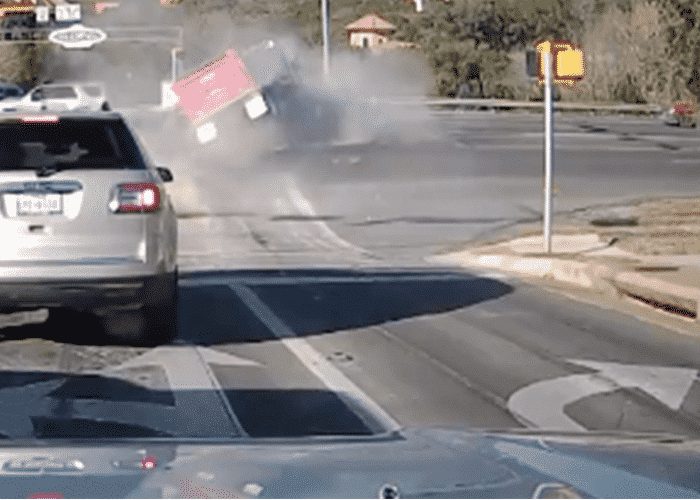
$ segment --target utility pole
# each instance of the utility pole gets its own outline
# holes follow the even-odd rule
[[[324,76],[328,77],[330,73],[330,19],[329,0],[321,0],[322,35],[323,39],[323,68]]]
[[[171,55],[171,82],[173,83],[177,81],[178,77],[178,54],[182,52],[183,48],[181,46],[177,46],[172,48],[170,53]]]
[[[544,199],[543,222],[543,233],[544,251],[551,254],[552,248],[552,195],[554,162],[553,147],[553,108],[552,89],[553,85],[552,68],[552,54],[548,51],[544,53],[544,103],[545,109],[544,117],[545,121],[544,126],[545,131],[544,144]]]

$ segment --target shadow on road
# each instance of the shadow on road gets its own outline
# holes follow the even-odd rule
[[[79,345],[116,345],[123,344],[112,338],[108,337],[101,322],[94,315],[66,309],[52,309],[49,313],[49,319],[43,323],[30,324],[0,328],[0,341],[7,341],[34,338],[48,340],[66,344]]]
[[[284,325],[288,335],[311,336],[367,327],[397,320],[452,311],[499,298],[511,292],[513,287],[498,280],[438,269],[403,270],[367,269],[279,269],[188,273],[181,276],[179,317],[180,331],[176,344],[215,346],[278,341],[276,325]],[[26,431],[37,437],[151,437],[183,436],[201,424],[196,408],[212,399],[212,390],[164,390],[156,372],[151,383],[150,371],[121,372],[117,377],[112,371],[116,359],[103,358],[90,373],[61,372],[53,368],[23,372],[16,369],[0,371],[0,402],[11,407],[6,408],[7,418],[0,422],[0,437]],[[377,432],[375,424],[366,420],[367,410],[355,407],[339,394],[321,387],[309,386],[279,387],[277,381],[259,375],[259,368],[218,366],[213,364],[223,392],[245,433],[254,438],[321,436],[371,436]],[[71,344],[102,344],[99,325],[87,315],[69,315],[59,318],[63,324],[34,325],[13,329],[16,336],[47,338]],[[8,350],[24,349],[23,354],[30,355],[37,344],[30,343],[20,345],[8,344]],[[74,358],[84,352],[79,349],[67,349]],[[132,358],[144,353],[134,349]],[[183,422],[181,410],[188,416]]]
[[[0,439],[11,438],[66,439],[195,437],[214,438],[233,438],[246,435],[251,438],[298,438],[314,436],[371,436],[380,431],[369,426],[351,405],[347,405],[338,394],[326,389],[288,389],[272,388],[250,389],[227,388],[222,392],[236,415],[238,427],[231,428],[231,421],[212,422],[210,414],[203,415],[198,412],[218,396],[210,389],[167,390],[160,388],[151,388],[105,374],[84,375],[52,372],[2,370],[0,374],[0,397],[4,402],[3,418],[0,422]]]
[[[418,271],[317,269],[278,269],[190,273],[182,276],[179,313],[179,340],[198,345],[212,345],[272,341],[278,338],[238,295],[231,286],[244,286],[254,293],[296,336],[307,336],[365,327],[408,318],[451,311],[498,298],[511,292],[511,286],[498,280],[454,272],[426,269]],[[70,311],[52,311],[46,323],[0,329],[0,340],[39,338],[66,344],[96,346],[125,345],[117,339],[108,338],[98,319],[89,314]]]
[[[343,330],[367,327],[397,320],[452,311],[504,296],[512,291],[512,286],[498,280],[453,272],[424,270],[418,271],[363,271],[328,269],[297,269],[207,273],[194,273],[183,276],[185,284],[180,291],[180,333],[184,341],[202,345],[262,342],[278,339],[261,320],[259,311],[255,312],[235,292],[236,287],[247,287],[283,323],[297,336],[325,334]]]

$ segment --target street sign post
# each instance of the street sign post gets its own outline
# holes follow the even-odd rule
[[[543,199],[543,248],[546,253],[552,253],[553,182],[554,168],[554,131],[553,88],[554,84],[572,85],[584,77],[584,55],[581,49],[566,41],[545,41],[537,44],[535,52],[528,53],[526,57],[526,71],[529,76],[536,76],[544,86],[544,166]]]
[[[551,253],[552,249],[552,189],[553,163],[554,159],[553,154],[553,111],[552,88],[552,55],[548,52],[544,52],[544,92],[545,120],[544,127],[545,131],[544,144],[544,199],[543,222],[543,233],[544,249],[546,253]]]

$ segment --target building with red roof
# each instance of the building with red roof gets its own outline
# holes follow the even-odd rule
[[[388,21],[375,14],[369,14],[345,26],[349,44],[351,47],[364,48],[371,48],[376,47],[389,41],[389,37],[396,31],[397,27]]]

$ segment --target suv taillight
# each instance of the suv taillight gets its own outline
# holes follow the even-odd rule
[[[157,211],[160,206],[160,188],[154,183],[129,183],[118,185],[109,204],[110,210],[115,213],[130,213],[153,212]]]

